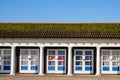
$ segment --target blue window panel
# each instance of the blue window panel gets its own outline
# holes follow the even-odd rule
[[[103,67],[103,71],[109,71],[109,67]]]
[[[61,71],[65,71],[65,66],[58,66],[58,70]]]
[[[55,55],[55,51],[49,51],[49,55]]]
[[[10,66],[4,66],[4,70],[10,70]]]
[[[21,70],[28,70],[28,66],[21,66]]]
[[[0,65],[0,69],[1,71],[1,67]]]
[[[92,55],[92,51],[85,51],[85,55]]]
[[[84,53],[81,51],[76,51],[76,55],[82,55]]]
[[[31,70],[38,70],[38,66],[31,66]]]
[[[119,71],[119,67],[112,67],[112,71]]]
[[[78,66],[80,67],[76,67],[75,70],[78,71],[82,71],[82,67]]]
[[[55,66],[48,66],[48,70],[53,70],[54,71],[55,70]]]
[[[85,71],[92,71],[92,67],[85,67]]]
[[[65,51],[58,51],[58,55],[65,55]]]

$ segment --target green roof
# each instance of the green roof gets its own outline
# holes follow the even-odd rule
[[[120,38],[120,23],[0,23],[0,38]]]

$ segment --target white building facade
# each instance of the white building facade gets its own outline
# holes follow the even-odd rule
[[[11,75],[26,73],[26,74],[30,73],[34,73],[40,75],[50,74],[54,74],[69,75],[69,76],[77,74],[79,75],[86,74],[92,75],[111,74],[116,74],[116,75],[120,74],[120,43],[119,39],[89,39],[91,38],[86,39],[82,39],[78,38],[79,39],[69,38],[61,38],[63,39],[57,38],[48,38],[34,39],[30,39],[24,38],[26,39],[14,38],[5,38],[1,39],[0,40],[0,73],[2,74],[7,73]]]

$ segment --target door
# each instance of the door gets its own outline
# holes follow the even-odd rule
[[[10,73],[11,59],[11,50],[9,49],[0,49],[0,73]]]
[[[66,50],[64,49],[48,49],[47,52],[47,73],[66,73]]]
[[[21,49],[20,52],[20,73],[38,73],[39,67],[39,49]]]
[[[75,49],[74,52],[74,73],[79,74],[93,74],[93,50],[81,49]]]
[[[101,72],[104,74],[120,74],[120,50],[102,50],[101,63]]]

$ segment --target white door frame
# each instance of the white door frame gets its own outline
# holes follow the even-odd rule
[[[19,62],[20,60],[19,65],[19,72],[22,73],[38,73],[39,72],[39,49],[20,49],[20,55]],[[28,66],[28,70],[21,70],[21,66],[22,64],[21,63],[22,59],[21,61],[22,50],[27,50],[28,52],[28,56],[27,54],[28,57],[27,62],[28,60],[28,64],[25,66]],[[36,65],[33,66],[37,66],[37,70],[31,70],[31,52],[32,50],[36,50],[37,52],[36,62],[37,60],[38,62],[37,61]]]
[[[77,74],[93,74],[94,72],[94,50],[92,49],[74,49],[74,73]],[[92,64],[91,68],[92,66],[92,71],[86,71],[85,68],[85,62],[86,62],[85,58],[86,54],[85,56],[85,51],[92,51],[92,60],[88,60],[93,62],[90,64]],[[81,69],[82,67],[82,70],[78,70],[77,72],[76,67],[76,51],[82,51],[84,53],[80,56],[82,56],[82,60],[77,60],[82,62]],[[89,56],[89,55],[88,54],[88,56]]]
[[[10,73],[10,70],[4,70],[4,66],[10,66],[11,67],[11,49],[0,49],[1,51],[1,58],[0,56],[1,64],[1,68],[0,73]],[[5,58],[4,51],[6,50],[10,50],[10,60],[6,60],[9,61],[10,61],[10,64],[8,65],[4,65],[4,60],[5,62],[4,56]]]
[[[47,65],[46,70],[47,73],[58,73],[63,74],[61,73],[66,73],[66,54],[66,49],[47,49],[47,57],[46,62],[47,60],[46,65]],[[62,56],[65,56],[65,57],[64,61],[65,59],[64,64],[65,64],[64,67],[65,65],[65,70],[63,71],[58,71],[58,60],[59,62],[58,57],[58,51],[60,50],[65,52],[65,55]],[[51,71],[53,70],[49,71],[51,70],[48,70],[48,63],[49,59],[48,61],[48,55],[49,51],[55,51],[55,59],[52,61],[55,61],[55,65],[53,66],[55,66],[55,70]]]

